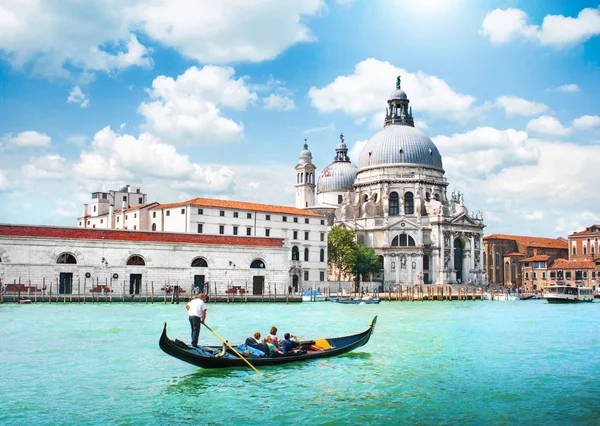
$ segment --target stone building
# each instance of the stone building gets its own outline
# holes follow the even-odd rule
[[[482,240],[484,226],[482,213],[469,213],[461,193],[447,194],[447,182],[441,156],[435,144],[422,132],[414,127],[414,121],[407,94],[401,89],[399,77],[387,103],[383,129],[370,139],[360,154],[357,167],[350,162],[342,135],[337,146],[333,163],[324,168],[317,182],[317,203],[307,209],[327,216],[331,225],[338,225],[356,230],[358,242],[374,249],[383,263],[383,272],[377,279],[387,286],[423,283],[440,284],[462,282],[484,283]],[[305,169],[313,160],[306,146],[300,157]],[[307,202],[305,198],[298,198],[297,205]]]

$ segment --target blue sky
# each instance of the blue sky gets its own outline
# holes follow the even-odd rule
[[[294,205],[294,165],[306,138],[319,172],[332,161],[340,132],[344,133],[355,165],[361,148],[381,127],[387,98],[399,73],[417,124],[439,147],[451,190],[463,191],[468,209],[485,213],[486,232],[561,237],[600,221],[595,172],[600,154],[600,4],[588,1],[396,0],[392,1],[328,0],[271,0],[214,2],[206,0],[124,0],[119,2],[62,0],[0,1],[0,222],[72,226],[92,191],[115,189],[127,184],[140,185],[152,201],[172,202],[199,196]]]

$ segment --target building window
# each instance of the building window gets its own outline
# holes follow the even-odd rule
[[[220,235],[224,234],[224,227],[225,226],[221,225],[219,227],[219,234],[222,234]]]
[[[126,264],[132,266],[143,266],[145,265],[145,261],[144,260],[141,256],[137,255],[133,255],[128,259]]]
[[[96,228],[96,224],[95,224],[91,227]]]
[[[304,261],[309,261],[309,250],[310,249],[306,248],[304,250]]]
[[[325,241],[325,233],[320,233],[320,241],[323,242]]]
[[[298,218],[296,217],[294,217],[293,220],[294,223],[298,223]]]
[[[170,216],[170,211],[166,211],[166,216]]]
[[[127,220],[128,219],[128,215],[125,215],[125,220]]]
[[[82,226],[82,222],[80,220],[79,225],[80,226]]]
[[[122,201],[127,201],[127,196],[123,196],[122,199]]]
[[[56,263],[59,264],[77,264],[76,258],[71,254],[67,253],[62,253],[57,259]]]
[[[525,274],[525,280],[529,280],[529,274],[527,271]]]
[[[571,271],[567,271],[565,275],[566,275],[566,279],[569,280],[571,280],[572,275]]]
[[[204,209],[200,208],[198,210],[198,215],[203,215],[203,210]]]
[[[120,217],[118,216],[117,215],[116,222],[118,223],[120,221]],[[89,225],[89,222],[88,223]]]
[[[404,206],[405,214],[414,214],[414,196],[412,192],[407,192],[404,197]]]
[[[410,236],[405,234],[401,234],[401,235],[395,237],[392,241],[391,246],[399,246],[403,247],[410,246],[414,246],[416,245],[414,239]]]
[[[252,232],[252,228],[251,227],[247,227],[246,231],[246,235],[249,236],[251,236]]]
[[[199,257],[197,258],[195,258],[192,262],[191,267],[208,267],[207,261],[203,258]]]
[[[143,202],[143,198],[139,198],[138,201],[139,204],[142,204]]]
[[[583,278],[586,279],[588,278],[588,274],[587,271],[583,271]]]
[[[185,208],[182,208],[181,210],[181,214],[185,214]]]
[[[305,224],[309,224],[309,218],[305,218]]]
[[[269,221],[271,220],[271,216],[268,214],[266,215],[265,216],[265,220]]]
[[[537,273],[534,271],[532,274],[532,278],[533,280],[537,280]]]
[[[572,254],[575,255],[576,255],[577,251],[576,253],[576,247],[573,247],[572,250]]]
[[[156,218],[156,212],[153,212],[153,216],[151,217]]]
[[[251,219],[252,218],[252,214],[251,213],[247,213],[247,219]]]
[[[542,272],[542,280],[546,280],[546,272]]]
[[[250,266],[250,268],[263,269],[267,266],[265,264],[262,260],[258,259],[254,259],[256,260],[253,260]]]
[[[197,233],[203,233],[203,225],[202,223],[198,223],[197,226]]]
[[[233,216],[234,218],[238,218],[239,216],[239,212],[233,212]]]
[[[298,237],[298,231],[293,231],[293,239],[297,239]]]
[[[552,271],[550,273],[550,278],[551,280],[555,280],[556,278],[556,272]]]
[[[321,225],[325,225],[325,221],[323,220],[321,220],[320,223]]]
[[[292,249],[292,261],[299,261],[299,250],[297,246],[293,246]]]
[[[587,253],[587,247],[585,246],[583,246],[583,255],[586,255]]]
[[[235,226],[233,228],[233,235],[238,235],[238,228],[239,227]]]
[[[221,210],[220,212],[220,216],[223,217],[225,216],[225,211]]]
[[[268,237],[270,236],[270,229],[265,229],[265,236]]]
[[[304,281],[308,281],[309,279],[309,271],[304,271]]]
[[[137,213],[134,213],[134,219],[137,218]]]
[[[389,215],[398,215],[399,213],[399,197],[397,193],[395,192],[391,192],[389,198]]]
[[[596,279],[596,272],[594,271],[592,271],[591,277],[592,279]]]
[[[324,262],[325,260],[325,251],[324,249],[320,249],[320,262]]]
[[[287,222],[287,216],[283,216],[282,219],[283,222]]]
[[[137,226],[135,224],[133,227],[133,230],[137,230]]]
[[[338,195],[338,204],[342,204],[343,200],[343,196],[342,195]]]
[[[101,219],[100,221],[101,225],[103,223],[103,219]]]
[[[320,281],[325,281],[325,272],[321,271],[320,274]]]
[[[96,212],[96,206],[93,206],[93,212]]]
[[[309,232],[305,232],[304,234],[304,238],[305,240],[309,240]]]

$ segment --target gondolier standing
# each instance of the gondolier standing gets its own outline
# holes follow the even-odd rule
[[[186,310],[188,311],[189,319],[191,327],[191,345],[194,347],[198,347],[198,341],[201,327],[201,323],[204,323],[206,316],[206,294],[202,293],[195,298],[190,301],[186,306]]]

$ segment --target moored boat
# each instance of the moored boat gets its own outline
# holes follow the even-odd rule
[[[327,300],[326,296],[322,294],[320,290],[309,289],[309,290],[302,294],[302,301],[305,302],[318,302],[325,301]]]
[[[298,353],[268,357],[258,351],[247,348],[243,345],[233,346],[254,366],[275,365],[336,356],[349,352],[362,346],[368,342],[376,324],[377,317],[374,317],[369,328],[361,333],[341,337],[300,341],[301,349]],[[166,353],[185,362],[204,368],[221,368],[246,366],[245,361],[228,348],[217,346],[202,346],[195,348],[190,346],[178,339],[172,340],[167,336],[167,323],[165,323],[159,342],[160,348]]]
[[[594,298],[592,288],[580,286],[571,286],[567,284],[558,284],[554,285],[546,286],[544,297],[548,302],[553,304],[566,303],[570,303],[593,302]]]
[[[381,300],[377,298],[373,298],[369,296],[365,296],[361,298],[350,299],[346,300],[336,300],[335,303],[344,304],[379,304]]]

